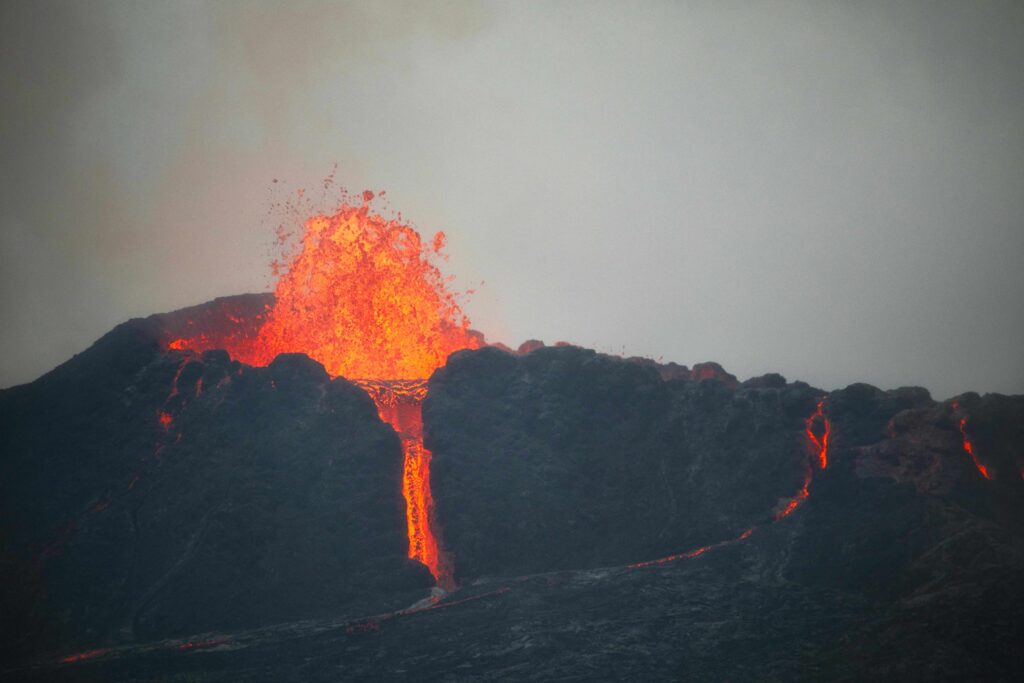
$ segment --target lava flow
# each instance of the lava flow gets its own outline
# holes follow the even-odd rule
[[[451,588],[452,573],[437,540],[431,518],[430,453],[423,447],[420,405],[426,390],[425,381],[456,350],[483,346],[482,336],[469,329],[469,323],[435,261],[442,258],[445,235],[439,232],[426,244],[411,226],[370,213],[371,192],[365,192],[361,206],[344,205],[333,215],[316,215],[305,222],[300,246],[289,260],[276,285],[274,306],[266,311],[257,334],[249,338],[204,333],[196,337],[168,340],[168,347],[200,351],[223,347],[236,359],[252,365],[266,365],[280,353],[301,352],[322,363],[330,375],[354,378],[374,397],[380,416],[400,434],[404,450],[403,492],[406,502],[409,547],[408,556],[426,565],[442,588]]]
[[[816,449],[816,456],[820,469],[826,469],[828,460],[828,444],[831,431],[831,423],[824,413],[825,398],[818,401],[815,411],[805,419],[805,435],[809,445]],[[785,518],[798,508],[809,496],[809,488],[812,477],[812,468],[809,462],[805,462],[802,486],[794,496],[786,501],[785,505],[778,509],[774,517],[776,521]],[[820,422],[822,426],[820,438],[815,432],[815,425]]]
[[[993,479],[987,468],[978,458],[975,452],[973,444],[967,433],[967,421],[966,417],[960,417],[958,424],[962,440],[962,447],[965,452],[970,458],[975,467],[985,479],[990,480]],[[958,401],[952,401],[952,408],[955,414],[960,408]],[[1021,475],[1024,480],[1024,470]]]
[[[817,403],[815,412],[805,419],[805,433],[809,446],[813,446],[817,451],[816,456],[821,468],[826,469],[828,441],[832,425],[824,413],[824,398]],[[705,546],[701,546],[692,550],[656,559],[627,565],[631,569],[644,568],[696,557],[713,550],[734,544],[747,539],[756,531],[757,527],[751,527],[736,537]],[[803,480],[800,488],[795,495],[785,501],[773,516],[773,521],[782,520],[796,510],[809,496],[809,489],[812,476],[812,468],[809,462],[805,459]],[[822,422],[822,435],[820,438],[815,432],[815,423]]]
[[[423,445],[422,401],[426,394],[427,385],[425,380],[352,380],[370,394],[378,408],[381,419],[389,423],[400,436],[404,455],[402,487],[407,509],[407,531],[409,543],[409,556],[430,568],[439,586],[447,591],[454,588],[453,573],[449,557],[441,548],[431,521],[433,502],[430,484],[430,467],[431,453]]]
[[[820,468],[825,469],[827,465],[827,450],[831,427],[829,420],[824,415],[824,398],[817,403],[815,412],[805,420],[805,429],[808,439],[818,450],[818,457]],[[814,428],[815,422],[820,420],[823,424],[823,432],[820,438],[814,433]]]

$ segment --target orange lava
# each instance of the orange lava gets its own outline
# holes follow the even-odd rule
[[[670,563],[680,560],[694,558],[712,550],[731,545],[748,538],[754,533],[756,527],[751,527],[735,538],[730,539],[713,544],[699,547],[690,551],[648,561],[628,565],[628,568],[633,569],[642,568]]]
[[[962,443],[964,451],[968,454],[977,470],[980,472],[985,479],[991,480],[992,478],[986,466],[980,462],[975,453],[973,445],[966,431],[966,427],[967,419],[962,417],[959,422],[959,427],[962,437]]]
[[[820,469],[826,469],[828,460],[828,444],[832,425],[824,413],[825,398],[817,403],[815,411],[805,419],[805,432],[809,445],[815,449]],[[783,506],[775,512],[774,519],[778,521],[788,516],[800,506],[809,496],[809,486],[812,479],[812,469],[810,463],[805,463],[803,481],[801,487],[794,496],[787,500]],[[822,434],[820,438],[815,432],[815,426],[818,421],[822,423]]]
[[[827,448],[832,425],[824,413],[825,398],[823,398],[817,403],[816,410],[805,421],[805,434],[809,442],[817,451],[818,462],[823,470],[827,464]],[[645,568],[700,556],[706,552],[737,543],[750,537],[758,527],[751,527],[737,537],[681,553],[643,562],[626,565],[631,569]],[[793,497],[780,500],[781,507],[777,508],[773,516],[774,521],[782,520],[794,512],[809,496],[809,488],[813,475],[812,468],[809,461],[804,462],[804,475],[801,487]],[[814,425],[819,419],[823,424],[823,433],[820,439],[814,432]]]
[[[811,443],[818,449],[818,457],[821,470],[827,467],[827,450],[831,427],[829,420],[824,415],[824,398],[817,403],[815,412],[805,420],[806,430],[806,434]],[[814,433],[814,424],[820,420],[823,424],[823,432],[820,438]]]
[[[390,424],[400,436],[404,455],[402,489],[406,504],[407,532],[409,541],[408,556],[426,565],[431,571],[438,585],[446,590],[454,589],[454,579],[449,557],[441,549],[432,523],[433,501],[430,483],[430,470],[431,452],[423,446],[423,429],[421,404],[428,388],[424,380],[389,381],[383,380],[353,380],[370,394],[377,406],[381,419]]]
[[[431,525],[430,452],[423,446],[420,402],[426,390],[425,380],[457,350],[483,346],[482,336],[472,330],[438,265],[446,238],[440,231],[427,243],[412,226],[371,213],[369,205],[374,193],[364,192],[361,206],[343,205],[332,215],[318,215],[306,220],[300,243],[283,270],[275,263],[274,272],[280,275],[274,291],[276,303],[256,322],[233,318],[229,334],[202,330],[193,337],[168,340],[169,348],[202,351],[223,347],[234,358],[250,365],[267,365],[280,353],[301,352],[322,363],[330,375],[354,378],[374,396],[381,418],[391,424],[401,436],[404,454],[403,493],[406,500],[409,556],[427,565],[441,586],[447,588],[453,580],[448,561],[442,553]],[[250,321],[258,334],[242,335]]]
[[[778,521],[788,516],[798,508],[809,496],[809,487],[812,475],[810,466],[806,466],[802,486],[794,496],[787,500],[784,506],[775,513],[774,519]]]

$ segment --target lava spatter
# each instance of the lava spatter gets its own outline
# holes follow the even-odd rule
[[[306,220],[301,244],[274,287],[276,304],[267,312],[254,341],[201,337],[174,340],[169,344],[198,351],[224,347],[234,358],[252,365],[266,365],[281,353],[302,352],[323,364],[329,375],[373,379],[426,379],[456,350],[481,347],[481,336],[469,330],[469,323],[437,264],[443,257],[445,234],[439,232],[427,243],[413,227],[372,214],[367,203],[357,206],[342,205],[333,215],[318,215]]]
[[[442,588],[451,588],[452,574],[449,561],[441,550],[431,520],[430,453],[423,445],[420,403],[426,391],[425,380],[457,350],[482,347],[483,337],[469,329],[469,322],[437,264],[443,257],[445,237],[440,231],[426,242],[412,226],[371,213],[369,206],[375,194],[364,191],[361,205],[344,204],[332,215],[316,215],[305,222],[300,244],[283,268],[275,263],[274,272],[279,275],[274,292],[276,303],[257,321],[234,320],[232,330],[253,327],[259,331],[254,336],[201,334],[168,341],[170,348],[200,351],[223,347],[236,359],[252,365],[268,365],[279,353],[302,352],[323,364],[329,375],[355,378],[374,397],[380,416],[400,434],[404,455],[402,490],[406,502],[409,556],[427,565]]]

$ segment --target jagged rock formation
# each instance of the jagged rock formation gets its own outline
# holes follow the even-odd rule
[[[401,490],[402,454],[397,435],[379,420],[374,404],[364,392],[343,379],[331,380],[320,365],[301,355],[281,355],[267,368],[245,367],[218,350],[199,355],[163,348],[164,319],[156,317],[121,325],[83,353],[33,383],[0,392],[0,518],[3,522],[0,592],[4,647],[17,655],[91,647],[127,639],[146,639],[400,606],[424,595],[432,580],[422,566],[406,559],[405,513]]]
[[[34,657],[35,666],[4,671],[10,680],[186,680],[235,681],[632,679],[637,680],[1014,680],[1024,608],[1024,397],[966,395],[937,403],[920,387],[883,391],[860,383],[830,393],[771,374],[741,382],[714,363],[687,366],[608,357],[583,349],[532,342],[514,352],[493,347],[457,353],[431,378],[423,415],[439,531],[461,586],[438,603],[400,610],[425,596],[430,574],[407,560],[399,442],[363,391],[302,356],[282,356],[267,368],[244,367],[216,351],[197,356],[166,349],[175,339],[204,334],[253,336],[248,319],[273,301],[245,296],[127,324],[36,383],[0,392],[2,594],[6,646],[20,656],[77,645],[102,649],[61,662],[59,656]],[[827,468],[806,432],[816,411],[829,421]],[[640,567],[638,563],[704,546],[712,549],[686,559]],[[805,481],[808,495],[789,508]]]
[[[443,541],[457,554],[456,576],[466,577],[608,566],[652,559],[741,534],[747,528],[770,520],[781,502],[800,490],[807,459],[803,422],[823,393],[802,383],[775,388],[736,390],[705,365],[707,381],[662,380],[654,365],[627,361],[575,347],[540,348],[519,357],[493,348],[455,354],[433,377],[424,407],[427,447],[433,451],[432,480]]]

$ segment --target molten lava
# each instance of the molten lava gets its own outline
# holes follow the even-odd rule
[[[824,415],[824,398],[817,403],[815,412],[805,420],[805,428],[806,434],[809,440],[818,450],[818,457],[820,468],[825,469],[827,465],[827,450],[831,427],[829,420]],[[814,429],[815,423],[820,421],[823,425],[823,432],[820,438],[815,434]]]
[[[974,446],[967,433],[967,421],[966,417],[960,417],[958,424],[962,440],[962,447],[964,451],[970,458],[974,466],[985,479],[990,480],[992,479],[987,467],[979,460],[975,452]],[[952,400],[951,407],[954,414],[960,411],[960,405],[958,401]],[[1020,475],[1024,480],[1024,469]]]
[[[809,446],[815,447],[817,459],[822,470],[827,466],[827,453],[828,441],[832,425],[824,413],[824,398],[817,403],[815,412],[805,419],[805,433]],[[747,539],[756,531],[757,527],[751,527],[736,537],[684,552],[652,560],[626,565],[631,569],[645,568],[700,556],[709,551],[734,544]],[[781,500],[773,516],[773,521],[779,521],[789,516],[809,497],[809,488],[813,475],[813,471],[810,462],[805,459],[803,480],[800,488],[794,496]],[[815,432],[815,423],[822,422],[822,435],[820,438]]]
[[[818,401],[815,411],[805,419],[805,435],[809,445],[815,449],[817,461],[821,469],[826,469],[828,460],[828,444],[831,431],[831,424],[824,412],[825,398]],[[809,496],[809,488],[812,477],[812,468],[809,462],[805,462],[803,479],[801,487],[794,496],[786,500],[784,505],[775,512],[774,519],[778,521],[786,517],[798,508]],[[819,422],[821,426],[821,436],[815,433],[815,427]]]
[[[991,480],[992,478],[986,466],[980,462],[975,453],[974,447],[966,431],[967,418],[961,418],[959,422],[959,429],[961,433],[963,450],[968,454],[977,470],[980,472],[985,479]]]
[[[444,234],[439,232],[426,244],[411,226],[370,213],[369,206],[373,194],[365,191],[362,206],[342,205],[335,214],[313,216],[305,224],[300,245],[288,262],[275,287],[275,305],[262,313],[255,335],[240,334],[252,321],[235,320],[230,332],[203,331],[191,337],[168,340],[169,348],[203,351],[223,347],[236,359],[252,365],[266,365],[280,353],[301,352],[322,363],[330,375],[354,378],[373,395],[381,417],[400,433],[404,454],[403,493],[406,500],[409,556],[428,565],[441,587],[450,588],[452,573],[431,526],[430,453],[423,447],[420,403],[426,390],[425,381],[456,350],[483,346],[482,336],[469,329],[469,323],[436,263],[443,258]]]
[[[431,522],[433,506],[430,478],[431,453],[423,446],[423,429],[421,405],[428,389],[424,380],[353,380],[370,394],[377,406],[381,419],[389,423],[399,435],[404,453],[402,488],[407,511],[408,556],[426,565],[431,571],[440,587],[449,590],[454,588],[453,573],[449,558],[442,550]]]
[[[61,658],[61,663],[77,663],[101,657],[112,652],[112,648],[106,647],[74,654]]]
[[[321,215],[306,220],[302,243],[275,286],[276,305],[268,312],[255,340],[209,338],[202,335],[189,339],[174,339],[168,346],[198,351],[225,347],[234,358],[252,365],[266,365],[281,353],[302,352],[323,364],[329,375],[373,379],[426,379],[456,350],[481,347],[482,337],[468,329],[469,323],[435,262],[442,257],[445,235],[439,231],[427,245],[412,227],[371,214],[366,203],[357,207],[343,205],[333,216]]]

